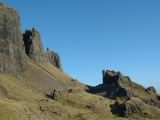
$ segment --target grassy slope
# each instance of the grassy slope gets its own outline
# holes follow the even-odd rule
[[[114,104],[115,101],[107,99],[97,95],[90,94],[84,91],[85,86],[74,80],[70,77],[61,71],[49,64],[36,64],[30,63],[28,70],[23,73],[7,74],[0,74],[0,120],[100,120],[98,119],[104,120],[125,119],[127,118],[119,118],[115,116],[111,113],[109,105]],[[44,96],[44,91],[49,91],[57,88],[68,90],[69,88],[73,88],[78,89],[78,91],[72,92],[66,92],[56,101],[49,99]],[[144,112],[155,114],[155,116],[150,118],[155,118],[155,119],[160,117],[159,115],[160,111],[156,108],[148,106],[144,107]],[[136,92],[136,86],[132,85],[133,88],[138,95],[138,90],[138,88]],[[137,119],[140,115],[136,114],[133,118]],[[142,93],[144,90],[139,89]]]
[[[85,119],[85,118],[91,120],[98,119],[101,115],[101,118],[115,118],[110,111],[109,105],[112,101],[103,98],[99,96],[89,94],[82,90],[78,92],[72,93],[67,93],[58,101],[56,101],[46,98],[43,93],[44,90],[48,89],[52,90],[56,88],[68,89],[73,87],[80,88],[84,88],[84,86],[71,78],[67,75],[61,71],[54,67],[49,64],[36,64],[30,63],[28,70],[23,73],[9,74],[0,74],[0,120],[54,120],[52,119],[59,120],[57,119],[64,120],[68,120],[72,119],[76,120]],[[94,106],[92,105],[97,104]]]

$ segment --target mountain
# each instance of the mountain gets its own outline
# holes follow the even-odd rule
[[[18,12],[0,2],[0,120],[99,120],[97,119],[106,120],[132,120],[137,119],[146,120],[150,119],[159,120],[160,116],[160,97],[157,93],[154,87],[146,88],[133,82],[128,76],[124,76],[121,72],[117,72],[108,70],[102,70],[103,79],[103,83],[96,86],[89,86],[83,84],[66,74],[63,70],[60,57],[57,53],[49,49],[49,48],[45,51],[41,40],[40,33],[34,28],[25,31],[25,33],[22,33],[19,20],[20,18]]]

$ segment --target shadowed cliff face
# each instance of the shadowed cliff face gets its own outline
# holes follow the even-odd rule
[[[33,62],[40,63],[45,63],[49,62],[50,63],[61,70],[62,70],[60,58],[58,54],[52,51],[50,51],[47,47],[47,52],[45,53],[43,45],[41,41],[40,34],[40,33],[33,28],[31,29],[33,30],[26,30],[24,34],[23,35],[23,39],[25,46],[25,50],[27,55]]]
[[[32,30],[26,30],[24,34],[23,35],[23,39],[25,46],[25,50],[28,57],[33,61],[39,63],[43,63],[47,62],[47,59],[45,54],[43,45],[41,41],[40,34],[40,33],[33,28]]]
[[[21,30],[20,32],[19,16],[17,12],[11,8],[6,6],[1,3],[0,6],[0,71],[7,72],[13,72],[20,71],[24,71],[26,67],[26,58],[23,44],[23,40]]]

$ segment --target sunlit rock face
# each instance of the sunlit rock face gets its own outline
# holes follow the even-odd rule
[[[46,54],[48,59],[50,63],[59,69],[62,70],[61,62],[60,57],[58,54],[53,51],[50,51],[47,47],[47,53]]]
[[[23,71],[25,70],[27,65],[26,62],[26,58],[23,41],[22,34],[20,30],[20,25],[18,12],[13,9],[4,5],[1,2],[0,4],[0,72],[12,72]]]

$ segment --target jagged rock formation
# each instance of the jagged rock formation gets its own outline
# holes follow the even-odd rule
[[[41,41],[40,34],[40,33],[33,28],[31,29],[33,30],[26,30],[24,34],[23,35],[23,39],[25,46],[25,50],[28,57],[33,61],[39,63],[43,63],[47,62],[47,59],[45,54],[43,45]]]
[[[121,73],[119,72],[112,71],[106,70],[107,71],[103,70],[102,69],[103,79],[103,84],[108,84],[115,83],[116,84],[120,78],[121,77],[122,77]]]
[[[97,86],[92,88],[91,86],[90,90],[91,92],[100,94],[100,95],[114,99],[116,99],[116,97],[126,96],[130,97],[133,96],[133,93],[132,93],[130,88],[126,88],[121,85],[121,84],[126,83],[129,85],[132,85],[130,78],[128,76],[124,76],[119,72],[112,71],[106,70],[107,71],[103,70],[102,72],[103,78],[103,84],[101,84]]]
[[[50,51],[47,47],[47,52],[45,53],[43,45],[41,41],[40,34],[38,31],[33,28],[31,29],[33,30],[26,30],[24,34],[23,35],[23,39],[25,46],[25,50],[27,55],[33,62],[40,63],[45,63],[49,62],[53,65],[61,70],[62,70],[62,68],[60,58],[58,54],[52,51]]]
[[[17,12],[11,8],[6,6],[1,3],[0,4],[0,71],[7,72],[11,72],[24,71],[26,67],[26,59],[24,50],[22,34],[20,30],[19,16]]]
[[[42,42],[41,43],[40,33],[33,28],[32,30],[26,30],[24,34],[21,33],[19,20],[19,16],[17,12],[11,8],[6,6],[1,3],[0,6],[0,71],[3,72],[20,72],[24,71],[27,67],[27,62],[28,60],[27,55],[33,62],[38,63],[45,63],[49,62],[61,70],[62,70],[60,59],[59,55],[58,54],[51,51],[47,51],[47,53],[45,53]]]
[[[131,79],[127,76],[123,76],[120,72],[110,71],[108,70],[104,71],[104,70],[102,71],[103,77],[103,84],[100,85],[102,91],[105,91],[105,96],[106,96],[110,98],[115,99],[118,97],[126,97],[126,99],[133,97],[142,97],[138,95],[141,93],[143,95],[147,95],[145,96],[143,96],[142,99],[146,104],[153,105],[160,105],[160,101],[158,101],[157,96],[157,95],[156,91],[154,87],[148,87],[147,89],[142,86],[135,83],[131,81]],[[145,97],[145,99],[143,98]]]
[[[50,63],[61,70],[62,70],[62,68],[60,58],[58,54],[52,51],[50,51],[47,47],[47,53],[46,54],[48,59]]]
[[[122,73],[113,71],[105,70],[102,71],[103,79],[103,83],[97,86],[93,87],[89,87],[89,89],[88,91],[92,93],[101,95],[108,98],[113,99],[117,101],[115,104],[111,105],[111,107],[113,114],[115,114],[119,116],[124,116],[128,117],[136,113],[140,113],[141,112],[144,105],[145,104],[149,106],[154,106],[160,108],[160,104],[159,95],[158,96],[154,87],[145,88],[142,86],[131,81],[131,79],[127,76],[123,76]]]

